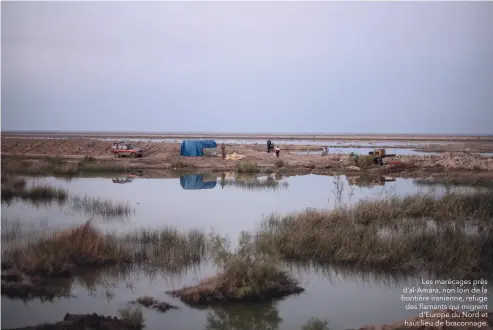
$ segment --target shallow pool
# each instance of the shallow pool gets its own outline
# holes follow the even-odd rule
[[[72,297],[59,298],[53,302],[45,302],[35,299],[26,302],[2,297],[2,326],[9,328],[61,320],[66,313],[94,313],[113,315],[129,301],[146,294],[181,307],[162,314],[152,310],[143,309],[147,329],[157,330],[206,329],[276,329],[297,330],[312,317],[329,320],[330,329],[343,329],[360,327],[367,324],[397,321],[415,315],[416,311],[408,310],[400,299],[403,288],[420,284],[421,276],[386,273],[343,268],[297,267],[291,264],[288,268],[306,290],[303,294],[266,304],[235,304],[225,307],[194,309],[167,295],[166,291],[197,283],[201,279],[213,275],[216,271],[212,265],[206,263],[195,269],[190,269],[178,274],[160,273],[149,274],[139,269],[125,274],[106,271],[91,275],[89,279],[81,278],[70,285]],[[111,219],[74,209],[69,202],[63,205],[36,206],[26,202],[13,202],[9,205],[2,203],[2,221],[15,220],[35,226],[41,223],[47,226],[69,226],[79,224],[92,217],[99,228],[114,232],[120,232],[138,228],[157,228],[168,225],[184,230],[194,228],[211,229],[234,240],[242,230],[255,230],[262,219],[274,212],[280,214],[303,210],[308,207],[323,209],[331,208],[338,203],[351,203],[363,198],[382,198],[392,194],[407,195],[422,190],[430,191],[429,187],[417,186],[412,180],[398,179],[383,186],[363,187],[350,185],[346,177],[334,177],[314,175],[287,177],[275,176],[236,179],[230,177],[193,175],[169,179],[151,179],[115,180],[111,178],[79,178],[68,181],[52,177],[31,179],[31,183],[46,183],[67,189],[69,196],[89,196],[117,202],[126,202],[134,210],[127,217]],[[432,193],[442,193],[443,189],[434,187]]]

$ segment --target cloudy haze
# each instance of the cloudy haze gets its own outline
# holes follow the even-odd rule
[[[1,2],[2,53],[2,130],[55,130],[259,132],[493,134],[493,3],[489,2],[240,2]]]

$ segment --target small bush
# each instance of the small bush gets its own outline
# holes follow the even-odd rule
[[[259,166],[255,163],[243,162],[241,162],[237,165],[236,170],[238,173],[251,174],[257,173],[261,170],[257,167]]]
[[[275,165],[276,167],[280,168],[284,167],[284,163],[283,160],[276,160]]]
[[[172,162],[171,166],[173,167],[171,168],[181,169],[189,167],[189,164],[186,163],[180,160],[179,160]]]
[[[268,300],[303,291],[288,274],[280,270],[278,259],[257,250],[251,235],[243,232],[240,238],[239,246],[235,252],[229,251],[229,241],[216,235],[211,235],[210,246],[214,262],[219,270],[219,274],[201,282],[196,286],[188,287],[170,293],[188,304],[202,304],[220,301],[257,301]]]

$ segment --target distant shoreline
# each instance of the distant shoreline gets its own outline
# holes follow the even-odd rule
[[[320,141],[343,140],[354,141],[358,140],[405,141],[493,141],[493,135],[443,135],[421,134],[309,134],[243,133],[175,133],[131,132],[60,132],[54,131],[50,132],[22,131],[16,132],[1,132],[2,136],[9,137],[52,137],[105,138],[138,138],[161,139],[181,139],[185,138],[202,139],[265,139],[298,140],[316,140]]]

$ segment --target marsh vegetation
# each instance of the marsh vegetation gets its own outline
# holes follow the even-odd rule
[[[176,221],[166,213],[165,208],[189,207],[188,202],[178,206],[173,199],[158,211],[166,220],[159,228],[138,218],[138,226],[116,232],[107,229],[108,222],[90,221],[73,227],[67,223],[58,228],[42,228],[33,223],[27,230],[21,219],[16,223],[2,217],[2,295],[12,298],[51,300],[55,297],[71,297],[74,282],[89,290],[102,290],[98,283],[120,283],[137,273],[150,278],[176,275],[179,279],[192,268],[215,266],[213,270],[173,287],[154,283],[164,296],[166,290],[187,304],[198,308],[210,306],[206,327],[213,329],[222,326],[263,324],[274,329],[279,328],[280,319],[275,306],[279,298],[304,291],[298,284],[300,274],[316,271],[325,278],[339,276],[346,278],[357,277],[358,281],[378,281],[382,283],[403,283],[412,274],[420,273],[454,277],[479,276],[486,278],[493,272],[490,261],[493,257],[493,193],[491,189],[471,189],[466,193],[447,188],[442,192],[426,189],[410,195],[389,192],[352,200],[355,188],[349,184],[349,196],[341,196],[342,180],[334,180],[335,202],[322,207],[279,213],[263,218],[258,227],[253,226],[239,236],[220,235],[214,231],[209,233],[201,229],[177,229],[180,219]],[[135,213],[130,204],[87,195],[80,197],[66,193],[65,204],[84,215],[99,215],[104,218],[120,218]],[[285,179],[272,175],[260,178],[243,173],[234,179],[221,179],[221,185],[251,190],[262,189],[275,190],[281,188],[300,189],[316,196],[305,188],[314,186],[321,178],[309,175],[308,181]],[[209,195],[204,191],[194,193],[180,192],[198,198],[193,200],[201,209],[186,216],[197,214],[199,227],[221,214],[213,200],[219,193],[217,189]],[[125,319],[136,320],[135,324],[140,324],[143,317],[136,303],[161,311],[157,295],[156,299],[142,296],[135,304],[124,309]],[[2,188],[10,187],[18,192],[35,186],[28,178],[2,177]],[[229,199],[232,205],[223,212],[230,212],[232,222],[238,214],[238,205],[252,206],[236,197]],[[321,319],[310,319],[301,329],[327,329],[329,324]],[[234,309],[232,301],[240,301],[241,317]],[[249,303],[262,301],[262,313]],[[176,192],[179,183],[175,180],[169,191]],[[267,207],[288,203],[269,202]],[[207,209],[204,200],[215,205]],[[166,181],[160,179],[158,187],[163,187]],[[289,195],[282,192],[267,196]],[[114,190],[122,187],[109,184]],[[305,302],[307,298],[293,298]],[[330,188],[323,187],[330,195]],[[330,185],[330,179],[323,182]]]
[[[7,175],[28,175],[35,176],[58,175],[71,177],[86,173],[86,174],[119,173],[123,173],[135,170],[133,166],[101,160],[98,160],[91,156],[87,156],[80,160],[67,158],[67,159],[57,156],[31,156],[27,157],[19,156],[2,156],[2,176]]]
[[[380,200],[362,200],[353,205],[342,205],[330,210],[309,210],[283,216],[272,216],[265,220],[258,234],[258,244],[266,249],[278,251],[282,257],[288,260],[352,264],[390,269],[401,269],[417,271],[426,269],[441,270],[451,270],[464,274],[492,271],[493,245],[493,191],[462,194],[449,193],[440,197],[420,193],[405,197],[395,196]]]
[[[170,293],[188,304],[207,304],[228,301],[263,301],[304,291],[291,276],[281,269],[279,260],[273,259],[272,254],[266,254],[256,250],[253,238],[250,234],[243,232],[239,240],[239,245],[233,252],[227,239],[214,234],[210,238],[209,245],[212,258],[218,269],[218,274],[201,282],[197,286],[187,287]]]
[[[7,263],[24,274],[32,276],[55,277],[63,277],[75,275],[88,267],[115,265],[123,266],[128,265],[150,264],[171,268],[178,268],[194,263],[199,263],[205,250],[203,237],[199,231],[185,234],[165,228],[160,231],[153,231],[152,236],[145,230],[122,235],[106,234],[98,231],[89,221],[85,224],[58,232],[45,233],[36,237],[18,235],[17,237],[30,237],[19,242],[14,235],[10,235],[11,239],[2,250],[2,262]]]

